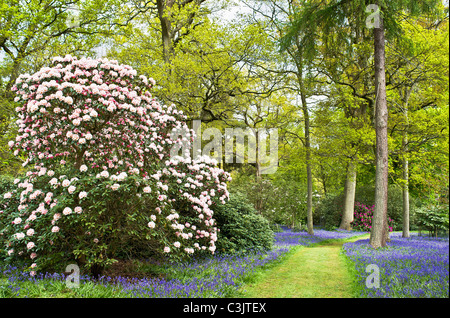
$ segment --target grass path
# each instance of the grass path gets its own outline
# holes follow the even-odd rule
[[[260,298],[350,298],[354,296],[354,289],[352,283],[352,279],[344,258],[340,253],[341,248],[344,243],[366,238],[369,236],[365,235],[343,240],[335,240],[324,242],[308,247],[301,247],[296,250],[284,261],[279,265],[269,269],[256,278],[255,282],[247,284],[241,288],[243,297]]]

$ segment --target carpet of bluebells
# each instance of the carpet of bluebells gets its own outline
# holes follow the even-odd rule
[[[81,275],[79,288],[68,291],[66,284],[66,277],[62,274],[39,273],[33,277],[18,267],[0,265],[0,297],[53,297],[53,292],[58,297],[127,297],[138,298],[142,297],[159,298],[196,298],[237,297],[239,289],[254,272],[278,262],[296,246],[307,246],[330,239],[343,239],[367,233],[351,231],[328,231],[315,229],[313,237],[302,231],[298,232],[284,228],[275,234],[274,249],[264,252],[250,252],[232,255],[216,254],[212,257],[200,259],[193,258],[187,263],[164,266],[167,275],[140,278],[120,277],[105,277],[95,280],[85,275]],[[392,239],[387,249],[375,251],[369,248],[367,240],[360,240],[354,243],[346,243],[343,250],[350,259],[355,262],[361,286],[365,286],[365,280],[368,274],[364,272],[367,264],[377,264],[381,270],[381,287],[375,290],[364,289],[359,297],[448,297],[448,239],[436,239],[412,237],[411,239],[403,239],[392,234]]]
[[[386,248],[375,250],[369,247],[367,239],[344,244],[343,249],[344,253],[354,262],[358,284],[361,288],[360,298],[384,297],[389,298],[449,298],[449,238],[436,238],[413,235],[409,238],[402,238],[400,233],[392,233],[390,236],[391,240]],[[366,273],[366,269],[371,263],[379,267],[379,286],[373,286],[373,276],[369,277],[374,271],[369,268]],[[365,280],[369,280],[368,285]]]
[[[309,246],[315,243],[319,243],[326,240],[335,239],[344,239],[360,235],[366,234],[369,232],[349,231],[341,230],[329,231],[318,229],[314,229],[314,235],[310,235],[304,231],[293,231],[285,227],[282,227],[283,231],[276,233],[275,240],[275,245],[279,247],[289,247],[299,245],[305,246]]]
[[[80,276],[80,288],[74,290],[76,297],[137,297],[170,298],[230,297],[234,296],[241,285],[256,271],[280,260],[295,246],[307,246],[324,240],[345,238],[364,233],[356,232],[315,230],[314,236],[308,235],[305,231],[296,232],[284,227],[281,232],[275,233],[274,249],[264,252],[249,252],[240,254],[226,255],[217,253],[214,257],[199,259],[192,258],[187,264],[171,264],[168,274],[163,277],[132,278],[126,277],[102,277],[97,281],[86,275]],[[8,266],[0,267],[0,297],[43,297],[38,293],[44,290],[59,289],[62,293],[67,292],[65,285],[65,276],[61,274],[40,273],[33,277],[19,268]]]
[[[244,280],[256,270],[281,258],[281,256],[288,252],[288,248],[276,248],[267,252],[254,252],[238,255],[218,255],[202,259],[191,259],[189,263],[181,264],[171,264],[167,274],[162,277],[153,276],[141,278],[119,277],[101,277],[95,280],[86,275],[80,276],[80,288],[74,289],[71,297],[128,297],[173,298],[232,297]],[[42,297],[42,295],[36,295],[36,285],[45,286],[37,290],[45,290],[47,286],[62,292],[68,292],[64,285],[66,278],[63,274],[39,273],[33,277],[18,267],[4,266],[0,271],[0,297]]]

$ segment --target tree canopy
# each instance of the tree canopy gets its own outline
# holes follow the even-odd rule
[[[195,121],[200,121],[202,130],[213,128],[220,133],[221,150],[225,151],[226,129],[238,128],[265,133],[258,146],[268,145],[270,132],[277,131],[277,164],[271,173],[264,174],[265,164],[246,155],[243,163],[227,161],[224,153],[218,154],[220,168],[230,172],[234,179],[227,184],[231,192],[242,192],[253,205],[256,211],[271,222],[301,227],[313,235],[313,227],[335,219],[323,214],[324,206],[341,195],[345,198],[339,208],[343,216],[331,226],[349,229],[353,221],[355,200],[364,188],[375,189],[380,182],[380,159],[383,155],[383,202],[367,196],[362,204],[384,206],[383,223],[389,216],[402,226],[404,236],[425,222],[416,222],[413,201],[418,200],[421,212],[433,205],[448,206],[449,105],[448,100],[449,41],[448,8],[440,1],[376,1],[372,4],[362,0],[244,1],[176,0],[124,1],[109,0],[95,1],[26,1],[4,0],[0,7],[0,174],[5,178],[22,176],[30,170],[25,164],[29,155],[40,158],[25,147],[15,156],[8,143],[25,142],[21,112],[28,100],[16,97],[15,83],[51,64],[55,56],[73,55],[79,58],[107,58],[135,70],[146,78],[153,78],[152,97],[183,112],[187,127],[192,128]],[[402,215],[388,215],[386,201],[392,187],[402,188]],[[69,143],[57,153],[73,152],[75,166],[81,166],[82,151]],[[383,154],[380,150],[380,97],[383,103]],[[95,163],[107,153],[107,148],[92,154]],[[205,135],[201,142],[202,150],[211,139]],[[378,70],[380,56],[384,62],[383,70]],[[383,83],[384,95],[378,90],[380,79]]]

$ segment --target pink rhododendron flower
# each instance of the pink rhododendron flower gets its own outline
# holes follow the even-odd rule
[[[52,64],[31,75],[21,74],[12,88],[16,95],[18,136],[7,144],[16,156],[27,156],[23,165],[27,170],[26,175],[15,183],[15,188],[0,196],[0,206],[9,225],[0,241],[5,244],[5,236],[12,242],[7,251],[17,250],[13,257],[28,256],[36,258],[35,264],[52,257],[52,251],[80,244],[91,259],[101,259],[96,245],[100,237],[107,247],[102,256],[109,255],[108,244],[114,244],[114,237],[107,237],[114,221],[120,223],[125,220],[132,226],[136,241],[149,239],[151,232],[153,239],[167,238],[162,251],[171,255],[190,254],[201,249],[214,252],[217,235],[214,219],[214,204],[224,203],[228,196],[226,182],[230,180],[229,174],[217,167],[217,162],[206,156],[194,160],[184,155],[191,147],[195,135],[185,122],[187,117],[173,105],[163,105],[152,96],[150,90],[155,84],[153,79],[140,75],[130,66],[106,59],[77,58],[68,56],[53,58]],[[33,244],[39,245],[39,257],[24,249],[25,231],[30,234],[33,226]],[[64,240],[48,240],[48,233],[64,232]],[[182,147],[183,156],[174,155],[171,150]],[[124,190],[116,193],[105,189]],[[89,234],[97,238],[85,239]],[[173,131],[184,132],[176,136]]]
[[[18,217],[14,219],[13,223],[16,224],[16,225],[21,223],[22,221],[23,220],[19,217]]]

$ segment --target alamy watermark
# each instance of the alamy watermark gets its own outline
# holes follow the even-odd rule
[[[366,13],[370,13],[366,19],[365,21],[366,27],[370,29],[373,28],[380,28],[380,9],[378,5],[374,4],[370,4],[366,6],[365,11]]]
[[[365,283],[367,288],[379,288],[380,286],[380,272],[379,267],[375,264],[368,264],[365,269],[366,273],[370,273],[366,279]]]
[[[65,23],[67,27],[72,28],[76,28],[80,26],[80,14],[81,10],[76,6],[72,5],[72,6],[67,7],[67,15]]]
[[[182,129],[174,129],[171,133],[171,138],[176,141],[181,135],[183,143],[173,146],[171,150],[171,157],[179,156],[186,157],[191,157],[191,149],[193,150],[192,157],[194,160],[199,156],[208,156],[214,159],[219,163],[259,163],[260,174],[271,174],[276,172],[278,165],[278,130],[275,128],[271,129],[261,128],[251,129],[253,128],[224,128],[224,135],[218,128],[208,128],[202,131],[201,120],[194,120],[192,129],[196,134],[192,137],[190,132]],[[188,141],[193,137],[193,143]],[[207,143],[203,145],[201,141],[206,141]]]
[[[66,278],[66,287],[71,288],[79,288],[80,282],[80,269],[78,265],[74,264],[70,264],[66,266],[65,272],[71,273]]]

